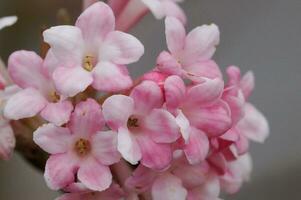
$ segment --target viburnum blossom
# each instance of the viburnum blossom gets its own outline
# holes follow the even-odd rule
[[[119,153],[117,151],[117,135],[112,131],[103,131],[104,125],[104,121],[100,106],[93,99],[89,99],[78,104],[72,114],[71,119],[67,126],[68,127],[58,127],[52,124],[46,124],[36,130],[34,134],[34,141],[43,149],[51,155],[46,164],[44,176],[49,187],[56,190],[66,187],[75,182],[75,173],[79,181],[83,183],[88,188],[92,190],[102,191],[108,188],[112,182],[112,176],[108,166],[119,161],[120,157]]]
[[[57,89],[61,94],[72,97],[79,93],[84,91],[89,85],[98,90],[112,92],[126,89],[132,86],[132,81],[126,69],[125,65],[138,61],[144,52],[144,47],[134,36],[118,31],[114,31],[115,25],[115,20],[114,15],[109,6],[101,2],[94,4],[83,12],[81,16],[77,19],[76,26],[58,26],[50,28],[43,33],[45,40],[51,47],[49,51],[56,57],[58,67],[54,70],[53,75],[54,82]]]
[[[133,164],[137,164],[140,159],[141,163],[146,166],[155,169],[165,169],[169,164],[172,158],[172,151],[170,143],[171,143],[177,140],[179,136],[179,132],[174,117],[166,110],[161,108],[163,104],[163,95],[161,89],[154,82],[148,81],[144,81],[133,89],[130,96],[118,95],[113,95],[106,100],[103,105],[103,110],[104,116],[108,124],[113,130],[118,131],[118,149],[126,160]]]
[[[199,82],[202,77],[211,78],[221,78],[222,76],[219,68],[215,62],[211,59],[216,49],[216,47],[219,43],[219,30],[217,26],[213,24],[211,25],[205,25],[198,27],[194,29],[186,36],[185,28],[181,22],[175,18],[171,17],[167,17],[165,21],[165,25],[166,39],[169,52],[164,51],[160,54],[157,60],[157,66],[159,70],[165,73],[173,75],[177,75],[182,77],[187,78],[193,81]]]
[[[4,111],[4,115],[9,119],[16,120],[35,116],[36,114],[40,113],[43,118],[57,125],[61,125],[68,122],[73,106],[70,101],[69,101],[58,93],[52,81],[50,71],[42,64],[44,63],[43,59],[34,52],[26,51],[16,51],[10,57],[8,63],[8,70],[10,77],[14,82],[17,85],[22,89],[11,97],[7,102]]]
[[[243,77],[238,67],[231,66],[226,69],[228,79],[226,82],[219,67],[212,57],[219,42],[219,29],[215,24],[199,26],[186,35],[185,26],[186,16],[175,0],[110,0],[107,4],[94,0],[83,0],[84,11],[77,20],[74,26],[67,25],[51,27],[43,32],[44,46],[41,56],[34,52],[22,50],[12,53],[8,61],[8,70],[2,70],[0,78],[0,158],[8,160],[15,145],[14,131],[17,136],[18,149],[27,159],[40,168],[46,163],[44,174],[47,185],[52,189],[66,192],[55,200],[70,200],[123,199],[134,200],[143,199],[166,200],[220,200],[221,193],[233,194],[238,191],[244,182],[249,180],[252,167],[251,157],[248,152],[250,140],[263,143],[269,134],[268,122],[261,112],[248,101],[255,85],[253,72],[247,72]],[[153,69],[133,81],[128,72],[126,65],[137,62],[144,53],[144,46],[135,36],[117,30],[128,31],[149,9],[158,19],[165,18],[165,31],[168,50],[160,53]],[[0,27],[13,21],[0,20]]]

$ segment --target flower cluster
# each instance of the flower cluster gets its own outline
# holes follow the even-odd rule
[[[248,153],[249,141],[263,142],[269,134],[268,123],[264,117],[248,100],[254,86],[254,77],[251,71],[242,76],[238,67],[230,66],[227,70],[228,80],[224,82],[223,76],[217,64],[212,58],[219,43],[219,29],[215,24],[199,26],[187,34],[184,26],[186,22],[185,14],[174,0],[112,0],[107,3],[97,2],[87,7],[77,20],[74,26],[66,25],[49,28],[43,32],[44,41],[50,46],[45,59],[33,52],[21,50],[13,53],[8,59],[8,71],[12,84],[2,88],[1,96],[3,111],[1,118],[1,136],[13,132],[8,121],[17,122],[26,119],[42,122],[33,134],[33,141],[42,149],[49,154],[44,175],[47,185],[54,190],[62,190],[67,192],[57,200],[96,199],[109,199],[201,200],[218,200],[221,192],[234,193],[238,191],[243,182],[248,180],[251,169],[251,159]],[[134,25],[148,9],[159,19],[165,18],[166,41],[168,49],[159,54],[154,69],[133,81],[128,72],[126,65],[137,62],[144,53],[144,46],[136,37],[124,32]],[[7,143],[0,141],[0,156],[7,159],[14,143],[12,139]],[[2,147],[3,143],[10,145],[9,149]]]

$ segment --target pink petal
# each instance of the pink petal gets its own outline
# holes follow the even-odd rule
[[[143,135],[139,135],[137,139],[142,153],[142,156],[141,163],[145,166],[152,169],[157,170],[163,170],[170,166],[172,159],[172,155],[171,146],[168,144],[159,144],[154,142],[150,137]]]
[[[194,82],[201,82],[203,77],[204,78],[215,79],[217,78],[222,79],[222,73],[218,65],[212,60],[206,60],[208,61],[197,62],[193,64],[187,66],[183,66],[184,70],[186,71],[186,75],[188,79],[192,80]]]
[[[172,174],[167,173],[157,178],[154,183],[151,191],[152,195],[152,198],[158,200],[165,200],[169,199],[176,200],[185,200],[187,196],[187,191],[183,186],[181,180]]]
[[[181,65],[175,57],[169,53],[165,51],[164,51],[162,52],[161,52],[157,59],[157,66],[160,71],[167,74],[182,76],[183,74],[182,66]]]
[[[76,165],[76,160],[72,157],[66,153],[62,154],[59,154],[51,155],[47,161],[46,164],[45,170],[44,177],[49,188],[54,189],[52,190],[57,190],[65,187],[73,182],[75,178],[74,174],[75,174],[77,166]]]
[[[150,9],[154,16],[158,19],[163,19],[161,18],[165,17],[164,8],[161,1],[159,0],[140,0],[148,7],[146,8]]]
[[[176,118],[176,121],[180,129],[181,134],[185,142],[186,143],[187,143],[190,136],[190,128],[191,128],[189,120],[188,120],[181,110],[179,110]]]
[[[140,148],[136,140],[132,134],[131,134],[127,128],[119,128],[118,133],[118,150],[122,155],[122,157],[133,165],[137,164],[140,159],[141,159],[142,155]]]
[[[186,42],[184,51],[183,60],[182,59],[183,64],[187,66],[195,63],[201,61],[207,60],[211,58],[215,52],[216,48],[216,47],[219,43],[219,38],[220,36],[218,27],[214,24],[210,25],[205,25],[198,27],[194,29],[188,34],[186,38]]]
[[[60,126],[68,122],[70,118],[71,113],[73,109],[73,106],[71,102],[69,101],[60,101],[62,102],[54,103],[48,103],[48,105],[42,110],[41,115],[44,119],[50,122],[56,124],[54,125]]]
[[[236,125],[236,123],[242,119],[245,113],[244,107],[245,103],[245,99],[242,97],[241,99],[240,95],[236,96],[232,95],[228,95],[224,93],[223,98],[227,103],[228,104],[231,111],[232,124],[235,125]],[[240,89],[239,92],[241,93]]]
[[[63,153],[67,152],[70,146],[72,141],[71,134],[68,128],[58,127],[52,124],[45,124],[37,129],[34,133],[33,138],[34,142],[39,146],[45,151],[51,154],[56,154]]]
[[[218,136],[223,134],[230,128],[232,123],[229,108],[223,101],[219,101],[214,104],[214,105],[207,107],[199,109],[196,107],[191,107],[189,111],[185,111],[185,115],[189,120],[191,124],[192,125],[204,131],[209,137],[213,137]]]
[[[72,67],[78,65],[80,65],[82,61],[84,44],[82,37],[83,37],[80,29],[76,27],[64,25],[65,26],[58,26],[50,28],[43,32],[44,40],[51,46],[51,50],[52,52],[60,62],[60,65],[64,67]]]
[[[6,118],[16,120],[24,118],[32,117],[39,113],[47,104],[48,103],[46,99],[36,90],[32,88],[28,88],[20,91],[9,98],[4,109],[4,114]]]
[[[131,176],[127,179],[125,183],[129,189],[139,193],[142,192],[149,190],[152,185],[154,180],[158,174],[158,173],[140,164],[134,171]]]
[[[38,56],[35,52],[25,51],[16,51],[9,57],[8,66],[8,71],[11,78],[17,85],[23,88],[33,87],[37,89],[42,89],[42,88],[47,86],[49,81],[43,73],[43,69],[42,67],[43,61],[40,56]]]
[[[113,31],[107,35],[99,53],[99,60],[106,61],[111,61],[116,64],[128,64],[132,63],[137,62],[144,53],[144,47],[140,41],[135,37],[129,34],[118,31]]]
[[[173,17],[179,20],[182,24],[186,24],[187,20],[186,16],[184,12],[180,6],[176,3],[172,1],[163,1],[162,4],[163,9],[166,17]]]
[[[142,83],[135,87],[132,91],[130,95],[134,101],[135,105],[135,113],[140,114],[145,114],[149,113],[152,109],[161,107],[163,103],[163,96],[162,92],[160,88],[157,84],[152,81],[143,81]]]
[[[217,153],[212,155],[207,159],[213,169],[215,169],[216,172],[221,175],[224,175],[226,171],[227,165],[227,161],[226,161],[224,156],[220,153]]]
[[[254,75],[252,71],[250,71],[246,73],[242,78],[240,82],[240,86],[246,100],[247,99],[248,99],[254,89],[255,85]]]
[[[183,50],[184,48],[186,33],[185,29],[183,25],[178,19],[171,17],[167,17],[165,20],[165,32],[166,36],[167,44],[169,51],[176,54]]]
[[[88,47],[88,49],[97,50],[104,39],[108,33],[109,33],[115,29],[115,18],[113,13],[110,7],[104,3],[103,2],[99,2],[94,4],[85,10],[79,17],[76,22],[76,26],[79,27],[83,35],[85,42]]]
[[[100,105],[93,99],[90,99],[90,98],[85,101],[83,101],[77,104],[74,111],[71,116],[70,123],[68,126],[73,131],[71,132],[75,134],[78,136],[86,137],[96,133],[98,131],[102,130],[102,129],[104,125],[105,124],[103,115],[101,111]]]
[[[78,179],[87,187],[92,190],[99,191],[103,191],[107,189],[111,185],[112,181],[112,175],[110,171],[109,167],[103,165],[99,163],[94,159],[91,158],[81,163],[78,172]]]
[[[127,96],[121,95],[114,95],[106,99],[102,106],[103,108],[103,113],[106,123],[114,130],[118,130],[118,128],[122,126],[126,126],[128,118],[133,114],[134,107],[134,103],[133,99]]]
[[[252,140],[256,142],[263,143],[269,135],[269,125],[266,119],[263,114],[252,105],[248,103],[245,106],[245,117],[237,124],[237,128],[247,137]]]
[[[9,17],[4,17],[0,18],[0,30],[4,28],[12,25],[16,23],[18,18],[15,16],[7,16]]]
[[[122,0],[128,2],[126,5],[120,13],[116,21],[116,29],[121,31],[125,31],[126,32],[131,28],[148,12],[148,8],[140,1],[142,0],[130,0],[129,3],[128,0]]]
[[[116,65],[110,62],[101,62],[94,68],[93,72],[93,76],[94,80],[92,85],[95,89],[108,92],[115,92],[127,89],[131,87],[133,83],[131,78],[128,74],[128,72],[125,66],[120,65]]]
[[[59,67],[54,71],[53,76],[54,81],[57,89],[60,93],[67,96],[72,97],[79,93],[84,91],[93,81],[92,75],[81,67],[67,68],[63,67]]]
[[[50,76],[51,79],[51,76],[57,67],[58,68],[61,64],[59,60],[58,60],[54,54],[53,55],[52,49],[49,49],[44,60],[43,66],[44,70],[48,71],[48,73]]]
[[[143,126],[147,131],[150,135],[150,136],[155,142],[160,143],[171,143],[176,141],[180,136],[179,132],[179,128],[175,119],[174,116],[167,111],[162,109],[154,109],[149,115],[145,117]]]
[[[10,158],[15,147],[16,140],[15,139],[14,133],[11,126],[10,126],[9,122],[2,118],[0,122],[0,159],[8,160]]]
[[[191,128],[189,140],[187,144],[185,145],[184,150],[186,156],[189,163],[193,165],[205,160],[209,152],[209,141],[205,133],[195,128]]]
[[[192,87],[187,91],[187,97],[186,102],[192,105],[193,104],[198,105],[203,107],[203,106],[212,104],[218,100],[221,96],[224,88],[224,84],[222,80],[221,79],[217,79],[211,80],[212,79],[208,79],[203,83],[199,84]]]
[[[92,141],[92,153],[94,157],[98,162],[103,164],[106,165],[111,165],[118,162],[120,159],[120,155],[118,151],[117,150],[117,133],[112,131],[106,131],[104,132],[99,132],[93,136]]]
[[[176,76],[171,76],[167,78],[164,85],[165,96],[167,108],[171,109],[175,109],[179,107],[183,102],[186,96],[186,87],[183,81],[180,77]]]

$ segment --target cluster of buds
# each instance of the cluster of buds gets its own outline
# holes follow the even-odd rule
[[[111,0],[106,4],[102,2],[85,1],[86,8],[77,20],[75,26],[68,25],[52,27],[43,32],[43,39],[50,47],[44,59],[34,52],[21,50],[13,53],[8,60],[8,76],[3,72],[0,97],[1,101],[0,154],[2,159],[8,159],[15,144],[13,129],[17,138],[29,132],[33,142],[49,155],[45,166],[44,177],[49,188],[67,192],[56,200],[88,200],[97,199],[114,200],[118,199],[191,200],[219,200],[220,192],[235,193],[249,177],[251,170],[251,159],[248,153],[249,141],[263,142],[269,134],[269,127],[265,118],[248,100],[254,86],[254,78],[251,71],[242,76],[238,67],[232,66],[227,68],[228,82],[224,82],[223,76],[218,66],[212,57],[219,42],[219,30],[215,24],[198,26],[187,34],[185,28],[186,18],[184,13],[174,0]],[[158,19],[165,18],[165,31],[168,50],[159,53],[155,68],[133,81],[128,72],[126,65],[137,62],[144,53],[144,45],[135,37],[122,31],[128,31],[149,9]]]

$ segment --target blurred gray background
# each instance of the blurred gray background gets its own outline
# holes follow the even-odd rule
[[[216,23],[221,29],[221,43],[215,56],[216,60],[223,70],[228,66],[232,64],[240,66],[244,72],[248,70],[253,70],[256,76],[256,82],[257,86],[251,100],[259,109],[263,111],[269,120],[271,128],[271,136],[264,145],[252,144],[251,151],[254,161],[254,169],[251,182],[246,184],[238,194],[225,198],[229,200],[301,200],[301,134],[300,130],[301,122],[301,65],[300,61],[301,55],[301,0],[187,0],[182,5],[186,12],[189,20],[188,29],[206,23]],[[0,0],[0,16],[15,14],[20,18],[16,26],[0,31],[0,55],[5,59],[12,52],[18,49],[39,50],[40,29],[44,25],[49,26],[55,24],[57,10],[62,7],[67,8],[74,20],[80,11],[81,0]],[[10,162],[0,162],[0,200],[11,200],[54,199],[58,194],[49,190],[45,185],[42,175],[25,162],[16,154]],[[166,48],[165,42],[163,21],[156,21],[150,13],[132,32],[136,36],[144,43],[146,50],[145,54],[141,61],[131,66],[130,70],[133,75],[137,76],[149,69],[155,64],[155,58],[160,51]]]

